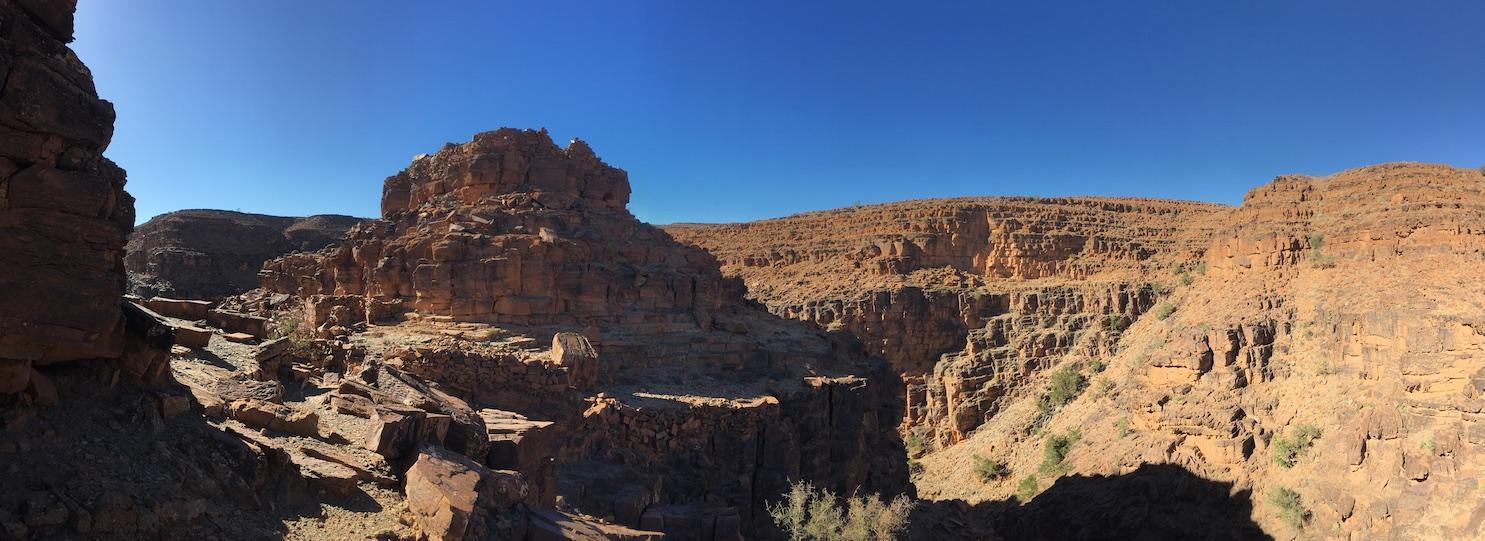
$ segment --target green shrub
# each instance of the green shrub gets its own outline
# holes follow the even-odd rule
[[[1133,431],[1131,422],[1127,416],[1117,421],[1115,425],[1119,432],[1121,438],[1129,436]]]
[[[888,502],[870,496],[854,496],[841,499],[829,490],[816,488],[805,482],[795,482],[782,501],[765,505],[776,525],[786,533],[791,541],[885,541],[898,538],[905,529],[913,503],[901,494]]]
[[[1049,436],[1046,440],[1043,451],[1043,460],[1037,469],[1040,473],[1051,476],[1060,475],[1065,472],[1064,460],[1071,449],[1081,438],[1081,433],[1079,429],[1073,428],[1063,434]]]
[[[1197,264],[1195,268],[1195,272],[1199,275],[1205,275],[1207,271],[1207,264],[1203,261]]]
[[[1318,427],[1307,423],[1303,423],[1296,426],[1290,433],[1289,437],[1276,436],[1273,440],[1272,447],[1273,459],[1276,464],[1286,468],[1294,466],[1298,460],[1313,444],[1314,440],[1319,438],[1321,433]]]
[[[1175,307],[1168,302],[1163,302],[1154,309],[1154,315],[1159,320],[1165,320],[1175,311]]]
[[[1310,517],[1310,511],[1304,507],[1303,502],[1298,493],[1290,489],[1281,487],[1269,494],[1269,502],[1279,509],[1279,517],[1294,530],[1302,530]]]
[[[1061,368],[1052,375],[1048,396],[1048,401],[1053,409],[1060,408],[1075,399],[1081,392],[1086,382],[1085,378],[1079,373],[1070,368]]]
[[[1103,360],[1099,359],[1095,359],[1090,362],[1089,368],[1092,372],[1097,373],[1101,373],[1107,368],[1107,364]]]
[[[1179,280],[1183,286],[1188,286],[1194,281],[1190,274],[1183,272],[1179,276]]]
[[[306,358],[311,357],[314,336],[313,331],[305,322],[302,311],[294,310],[277,313],[269,323],[268,334],[268,339],[288,338],[290,353],[297,357]]]
[[[1024,504],[1028,502],[1038,493],[1039,487],[1037,476],[1033,474],[1025,477],[1018,483],[1016,495],[1018,501]]]
[[[1110,330],[1117,332],[1123,331],[1128,327],[1128,323],[1122,315],[1117,313],[1109,313],[1107,316],[1107,325]]]
[[[1009,474],[1007,467],[1003,463],[977,454],[972,456],[973,465],[973,469],[982,481],[988,482],[1000,479]]]

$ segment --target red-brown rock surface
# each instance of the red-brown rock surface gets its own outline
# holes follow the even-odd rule
[[[746,280],[750,294],[779,315],[850,333],[864,341],[872,352],[889,359],[907,382],[907,427],[943,445],[958,441],[999,409],[1001,398],[1013,392],[1031,373],[1067,358],[1092,358],[1113,351],[1119,331],[1152,307],[1158,278],[1153,277],[1166,266],[1197,257],[1227,208],[1215,205],[1155,200],[1083,198],[963,198],[903,202],[811,213],[750,223],[717,225],[677,224],[665,228],[679,239],[707,249],[722,261],[724,271]]]
[[[626,173],[604,163],[581,140],[559,149],[544,132],[502,129],[415,159],[409,169],[386,179],[382,219],[353,227],[345,242],[315,253],[290,254],[264,264],[264,290],[229,302],[245,310],[285,311],[270,306],[275,295],[289,294],[303,304],[304,325],[351,354],[342,361],[349,372],[379,365],[428,384],[482,412],[474,421],[514,416],[544,423],[528,445],[504,430],[489,435],[502,454],[474,454],[497,467],[518,467],[530,480],[537,501],[554,496],[584,512],[676,535],[723,539],[736,532],[767,536],[772,527],[764,506],[784,492],[791,479],[808,478],[839,491],[897,492],[907,488],[901,441],[893,428],[901,414],[900,393],[884,363],[868,360],[850,341],[834,340],[802,324],[778,318],[744,299],[741,281],[723,277],[715,258],[635,219],[625,208],[629,191]],[[420,332],[441,336],[431,343],[410,338]],[[545,453],[550,467],[531,457]],[[385,376],[366,380],[380,387]]]
[[[727,226],[668,226],[675,237],[705,247],[775,312],[860,336],[907,375],[924,373],[921,393],[909,384],[909,433],[930,435],[914,479],[920,494],[949,505],[925,504],[916,535],[954,537],[966,521],[987,520],[1004,535],[1064,537],[1113,532],[1239,538],[1255,535],[1244,523],[1205,534],[1202,502],[1251,518],[1268,535],[1283,538],[1481,538],[1479,499],[1456,496],[1481,489],[1480,398],[1485,340],[1477,330],[1485,299],[1481,283],[1485,179],[1479,171],[1404,162],[1359,168],[1324,177],[1285,176],[1252,190],[1238,208],[1136,201],[1073,200],[1103,208],[1099,213],[1071,213],[1068,200],[1001,200],[1016,210],[988,221],[1024,235],[980,235],[979,224],[944,229],[954,207],[976,204],[966,200],[899,203]],[[1078,372],[1084,382],[1055,403],[1051,372]],[[1006,508],[995,503],[1018,493],[1031,504]],[[1122,218],[1112,205],[1145,206]],[[974,474],[987,462],[998,465],[997,474]]]
[[[125,264],[129,274],[130,292],[144,297],[157,296],[191,299],[215,299],[237,294],[259,286],[258,274],[264,261],[295,251],[315,251],[339,241],[346,231],[361,220],[350,216],[322,215],[299,218],[282,217],[217,210],[182,210],[157,216],[137,227],[126,246]]]
[[[0,143],[0,254],[0,351],[0,390],[26,384],[13,375],[27,371],[19,365],[121,355],[124,347],[120,296],[124,287],[123,246],[134,220],[133,200],[124,190],[125,172],[102,155],[113,134],[114,107],[97,96],[88,70],[66,45],[72,38],[71,6],[66,2],[5,0],[0,7]]]

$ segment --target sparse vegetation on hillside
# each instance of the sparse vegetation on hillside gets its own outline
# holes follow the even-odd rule
[[[1281,487],[1269,494],[1269,502],[1279,509],[1279,517],[1294,530],[1302,530],[1309,519],[1311,514],[1309,510],[1304,507],[1303,502],[1298,493],[1288,488]]]
[[[973,469],[982,481],[988,482],[998,480],[1009,474],[1008,468],[1002,463],[994,459],[978,455],[972,455]]]
[[[1048,394],[1048,401],[1053,409],[1058,409],[1075,399],[1082,391],[1086,383],[1086,377],[1071,368],[1063,368],[1056,371],[1052,376]]]
[[[1058,476],[1066,472],[1066,467],[1064,463],[1067,455],[1075,444],[1081,440],[1082,435],[1080,430],[1075,427],[1062,434],[1049,436],[1045,443],[1043,453],[1043,460],[1037,469],[1041,474],[1051,476]]]
[[[1037,493],[1039,489],[1039,484],[1037,476],[1033,474],[1025,477],[1018,483],[1017,488],[1016,497],[1019,502],[1024,504],[1030,501]]]
[[[1313,445],[1314,440],[1319,438],[1321,434],[1320,429],[1312,424],[1306,423],[1301,423],[1291,430],[1288,437],[1277,436],[1273,439],[1272,446],[1273,459],[1276,464],[1286,468],[1293,467],[1301,456]]]
[[[1163,302],[1154,309],[1154,315],[1159,320],[1164,320],[1174,313],[1175,308],[1170,302]]]
[[[1195,272],[1199,275],[1205,275],[1207,271],[1207,264],[1203,261],[1197,263],[1195,267]]]
[[[829,489],[819,489],[806,482],[795,482],[782,501],[767,506],[770,515],[791,541],[884,541],[896,539],[905,529],[913,503],[901,494],[887,503],[876,497],[858,495],[840,499]]]
[[[1099,359],[1095,359],[1089,362],[1089,366],[1090,370],[1095,373],[1101,373],[1107,368],[1107,364],[1103,360]]]
[[[1124,330],[1128,327],[1128,323],[1122,315],[1117,313],[1110,313],[1106,315],[1108,321],[1107,325],[1109,329],[1116,332],[1120,332]]]

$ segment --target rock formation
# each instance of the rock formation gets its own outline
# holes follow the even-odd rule
[[[1270,535],[1282,538],[1474,538],[1485,534],[1470,518],[1480,512],[1475,499],[1448,496],[1479,488],[1478,394],[1484,340],[1475,329],[1485,296],[1478,283],[1485,184],[1479,171],[1408,163],[1364,167],[1325,177],[1286,176],[1251,191],[1238,208],[1122,200],[1000,200],[989,203],[1020,208],[989,223],[1027,235],[979,235],[979,221],[946,229],[943,209],[970,205],[966,200],[900,203],[725,226],[678,225],[667,228],[674,236],[709,249],[774,312],[857,334],[908,377],[924,373],[924,399],[909,385],[908,432],[926,435],[914,483],[929,502],[975,501],[945,506],[926,502],[918,534],[952,537],[964,529],[943,525],[986,516],[1003,535],[1055,537],[1117,531],[1130,535],[1196,531],[1190,520],[1124,511],[1133,502],[1119,492],[1182,493],[1247,513]],[[1081,219],[1064,207],[1143,207],[1122,221],[1116,211]],[[1153,464],[1173,465],[1181,474],[1154,473]],[[1055,508],[1072,515],[1046,523]]]
[[[0,395],[26,389],[33,367],[74,360],[123,356],[125,323],[120,301],[124,286],[123,247],[134,220],[133,200],[124,190],[125,172],[101,155],[113,136],[113,105],[97,97],[89,71],[66,45],[73,38],[71,7],[64,2],[6,0],[0,3],[0,119],[0,254],[0,337]]]
[[[216,210],[183,210],[156,216],[138,227],[128,240],[125,262],[129,275],[129,292],[145,297],[160,296],[187,299],[219,299],[259,287],[258,274],[264,261],[295,251],[316,251],[340,240],[344,233],[361,220],[349,216],[319,215],[302,218],[292,218]]]
[[[720,225],[680,224],[665,228],[679,239],[708,249],[722,261],[725,272],[745,278],[751,295],[779,315],[852,334],[866,343],[872,353],[887,358],[908,383],[906,427],[939,444],[954,444],[999,410],[1002,398],[1013,393],[1034,372],[1069,358],[1094,358],[1114,351],[1120,330],[1152,308],[1160,283],[1154,272],[1198,255],[1225,208],[1215,205],[1154,200],[1079,198],[964,198],[905,202],[813,213],[751,223]]]
[[[772,315],[744,300],[741,281],[724,277],[713,257],[635,219],[626,209],[629,191],[625,172],[601,162],[581,140],[559,149],[545,132],[501,129],[422,157],[384,183],[383,219],[353,227],[344,243],[313,253],[290,254],[264,264],[263,290],[231,302],[247,310],[304,315],[304,324],[335,350],[353,352],[341,362],[346,373],[382,370],[378,377],[359,380],[380,388],[389,373],[405,374],[484,413],[451,424],[450,437],[466,425],[506,451],[462,449],[474,459],[523,471],[536,494],[629,526],[698,538],[728,538],[735,532],[767,537],[773,527],[764,506],[784,492],[791,479],[806,478],[839,491],[899,492],[906,489],[906,462],[883,457],[901,456],[902,444],[894,429],[902,408],[891,373],[851,344]],[[402,336],[434,329],[442,336],[432,343],[405,340]],[[510,431],[541,435],[530,444]],[[274,307],[274,295],[296,299]],[[302,301],[303,310],[281,308]]]

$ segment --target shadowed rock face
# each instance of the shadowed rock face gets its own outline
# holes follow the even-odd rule
[[[1014,500],[984,501],[973,505],[958,500],[921,502],[913,511],[908,539],[1105,540],[1222,540],[1241,541],[1273,539],[1250,518],[1255,506],[1250,491],[1234,489],[1232,483],[1205,479],[1181,467],[1168,464],[1146,464],[1125,473],[1106,475],[1072,475],[1062,478],[1024,504]]]
[[[129,240],[125,262],[129,273],[130,291],[136,295],[199,299],[215,299],[247,291],[258,286],[258,274],[265,261],[293,251],[315,251],[339,241],[347,231],[362,219],[336,215],[320,215],[301,218],[282,217],[217,210],[183,210],[157,216],[139,226]]]
[[[23,363],[44,363],[94,357],[117,357],[123,350],[120,296],[124,289],[123,246],[134,220],[133,199],[124,191],[125,171],[101,156],[113,134],[114,107],[97,96],[88,70],[66,45],[72,38],[72,3],[64,1],[0,0],[0,104],[0,254],[0,350],[0,372],[25,373]],[[0,391],[25,383],[24,379],[0,375]]]

